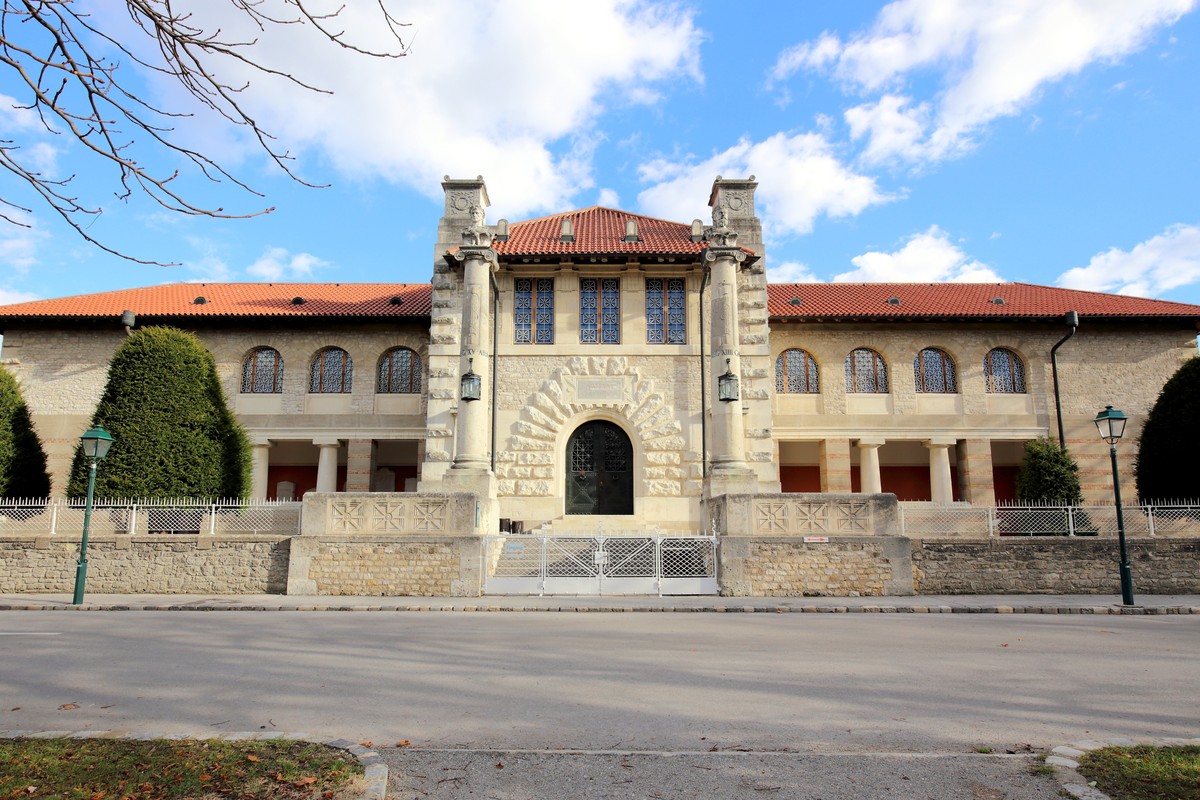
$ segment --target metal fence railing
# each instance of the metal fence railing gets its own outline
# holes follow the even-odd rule
[[[291,535],[299,533],[302,503],[295,501],[192,500],[188,499],[153,500],[121,500],[99,499],[94,501],[90,529],[92,533],[130,534],[181,533],[216,535],[229,534],[272,534]],[[0,498],[0,534],[75,535],[82,532],[85,500],[57,498],[20,499]]]
[[[997,536],[1116,536],[1118,531],[1116,505],[1062,506],[1008,506],[990,507],[962,505],[943,506],[917,502],[899,504],[902,533],[911,538]],[[1159,535],[1200,536],[1200,505],[1138,505],[1122,507],[1125,533],[1130,536],[1155,536]]]

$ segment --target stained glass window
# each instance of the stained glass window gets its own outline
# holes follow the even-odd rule
[[[340,348],[333,347],[320,350],[314,358],[310,371],[310,383],[309,392],[314,393],[347,393],[351,392],[352,376],[352,362],[348,353]]]
[[[379,363],[377,390],[380,393],[421,393],[422,376],[421,357],[410,348],[398,347],[386,352]]]
[[[515,281],[514,293],[515,297],[514,308],[515,342],[520,343],[552,344],[554,340],[554,281],[548,277],[537,279],[519,279]]]
[[[819,393],[818,369],[814,358],[805,350],[792,348],[784,351],[777,357],[775,371],[777,393]]]
[[[994,348],[985,356],[984,365],[984,370],[987,383],[987,393],[1026,393],[1025,369],[1020,357],[1010,350],[1003,348]]]
[[[957,393],[956,368],[952,359],[945,351],[937,348],[924,348],[917,356],[914,362],[915,391],[919,393]]]
[[[847,356],[844,364],[846,391],[850,393],[887,393],[889,389],[887,366],[883,358],[876,351],[866,348],[857,348]]]
[[[686,300],[684,279],[663,279],[653,278],[646,281],[646,311],[647,341],[651,343],[686,344]]]
[[[269,347],[260,347],[252,351],[243,364],[243,370],[241,388],[241,393],[282,393],[283,362],[278,351]]]
[[[619,279],[581,279],[580,284],[580,343],[589,343],[616,344],[620,343],[620,308]]]

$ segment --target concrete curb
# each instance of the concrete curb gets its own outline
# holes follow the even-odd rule
[[[74,612],[97,611],[183,611],[206,612],[232,611],[369,612],[455,612],[648,613],[712,613],[931,614],[1002,614],[1131,616],[1162,615],[1200,615],[1200,606],[1141,606],[1099,605],[1095,606],[981,605],[911,605],[901,604],[844,606],[830,605],[785,605],[769,603],[757,603],[753,605],[679,605],[651,604],[607,605],[595,603],[587,605],[526,605],[516,604],[494,605],[407,605],[403,606],[325,603],[296,605],[226,604],[201,604],[175,605],[124,603],[86,603],[79,605],[63,605],[0,603],[0,611],[65,611]]]
[[[175,740],[194,740],[217,739],[229,741],[267,741],[272,740],[303,741],[325,745],[346,751],[357,758],[363,767],[365,787],[361,796],[362,800],[385,800],[388,778],[388,767],[379,754],[366,746],[344,739],[313,735],[307,733],[255,732],[237,732],[165,734],[137,731],[118,730],[100,731],[42,731],[0,730],[0,739],[28,738],[33,739],[61,738],[82,739],[124,739],[143,741],[158,739]]]
[[[1077,771],[1079,766],[1078,759],[1088,752],[1110,746],[1123,747],[1131,747],[1139,745],[1168,746],[1179,746],[1183,745],[1200,746],[1200,739],[1162,738],[1137,741],[1121,738],[1112,738],[1105,740],[1088,739],[1053,748],[1046,758],[1045,763],[1055,768],[1055,773],[1064,791],[1077,800],[1113,800],[1110,796],[1089,784],[1086,778]]]

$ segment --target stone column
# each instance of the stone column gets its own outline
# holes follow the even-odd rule
[[[336,492],[339,439],[314,439],[313,442],[319,449],[317,483],[315,492]]]
[[[987,439],[966,439],[958,445],[960,488],[964,500],[972,505],[983,506],[992,506],[996,505],[991,441]]]
[[[710,311],[712,340],[710,360],[709,393],[712,418],[712,470],[709,484],[710,496],[737,493],[754,493],[757,489],[757,474],[747,464],[742,399],[740,394],[746,390],[739,385],[739,400],[721,401],[718,394],[719,377],[728,371],[741,378],[738,319],[738,267],[747,255],[737,244],[737,234],[727,227],[725,212],[718,207],[714,212],[714,227],[708,233],[710,245],[705,254],[711,272]]]
[[[481,378],[481,397],[478,401],[459,400],[456,424],[455,455],[450,471],[463,470],[490,474],[489,447],[489,430],[491,403],[490,347],[491,335],[491,273],[497,262],[496,252],[490,247],[490,235],[482,227],[482,211],[473,227],[463,231],[464,244],[454,252],[454,258],[463,264],[463,283],[459,375],[472,371]]]
[[[269,494],[268,472],[269,466],[269,450],[272,443],[268,440],[255,440],[252,445],[252,472],[251,499],[259,500],[266,499]]]
[[[348,492],[367,492],[372,491],[372,480],[375,470],[375,441],[371,439],[350,439],[347,444],[347,473],[345,489]]]
[[[931,499],[933,503],[943,505],[954,503],[949,452],[949,448],[957,443],[955,439],[948,439],[936,438],[923,443],[929,451],[929,462],[931,489]]]
[[[873,494],[882,492],[879,453],[879,449],[884,443],[884,439],[876,439],[860,438],[858,443],[860,458],[860,481],[862,493]]]
[[[852,492],[850,449],[850,439],[837,438],[839,439],[825,439],[820,442],[820,465],[821,491],[832,493],[848,493]]]

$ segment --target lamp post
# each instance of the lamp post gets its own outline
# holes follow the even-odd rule
[[[1102,439],[1110,445],[1110,451],[1117,518],[1120,554],[1120,574],[1122,601],[1124,605],[1131,606],[1135,604],[1133,592],[1131,566],[1128,556],[1126,545],[1122,503],[1120,489],[1116,445],[1117,441],[1122,438],[1128,417],[1119,410],[1114,409],[1110,404],[1093,419]]]
[[[81,435],[81,444],[84,456],[89,462],[89,474],[82,534],[74,588],[73,604],[78,605],[82,603],[87,569],[87,551],[96,475],[98,462],[106,457],[113,443],[113,438],[102,426],[98,425]]]

